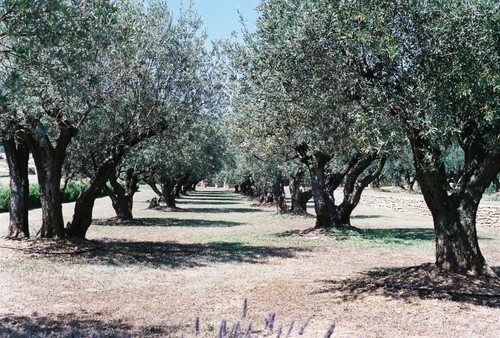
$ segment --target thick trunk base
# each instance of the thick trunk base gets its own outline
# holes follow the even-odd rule
[[[446,211],[442,210],[433,213],[436,241],[436,266],[446,271],[462,274],[495,276],[494,272],[487,264],[480,250],[477,238],[475,222],[475,210],[466,210],[462,207],[455,210]]]
[[[29,187],[28,172],[29,150],[26,145],[11,138],[3,140],[3,143],[9,169],[11,195],[9,205],[9,226],[7,236],[9,238],[26,238],[30,237],[28,216],[29,202]]]

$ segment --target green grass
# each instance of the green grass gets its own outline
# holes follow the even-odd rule
[[[390,229],[370,229],[364,230],[361,234],[362,239],[378,244],[393,245],[393,244],[406,245],[413,245],[428,241],[434,241],[434,230],[426,228],[392,228]]]

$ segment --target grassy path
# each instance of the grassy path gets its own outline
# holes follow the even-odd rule
[[[275,208],[259,207],[242,197],[222,189],[202,189],[178,200],[178,206],[185,211],[149,210],[147,201],[155,195],[143,186],[136,197],[134,214],[139,223],[119,225],[105,221],[113,215],[108,199],[101,199],[96,205],[96,221],[89,231],[89,242],[54,245],[43,241],[15,242],[0,240],[0,278],[5,286],[0,295],[0,337],[21,336],[61,337],[73,331],[78,336],[88,337],[95,331],[100,336],[123,337],[127,334],[144,337],[195,337],[195,318],[199,318],[199,337],[216,337],[222,319],[226,319],[229,327],[238,320],[245,329],[252,320],[254,337],[275,337],[280,324],[285,332],[294,320],[291,337],[298,337],[298,329],[309,319],[303,337],[321,337],[332,322],[336,323],[335,336],[495,336],[499,327],[498,307],[479,305],[479,299],[454,300],[448,294],[426,295],[402,289],[394,291],[378,288],[369,282],[408,267],[432,262],[434,245],[430,217],[402,215],[389,210],[361,205],[353,217],[354,224],[367,230],[363,236],[316,232],[302,233],[314,225],[314,218],[275,214]],[[498,228],[484,227],[479,229],[483,252],[492,266],[500,266],[500,234]],[[270,312],[275,314],[274,333],[264,327]],[[247,317],[242,318],[244,298],[248,301]],[[65,217],[71,217],[71,206],[66,206]],[[0,215],[0,222],[5,226],[5,216]],[[37,223],[35,210],[31,221]]]

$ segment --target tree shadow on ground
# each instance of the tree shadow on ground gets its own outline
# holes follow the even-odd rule
[[[165,267],[172,268],[188,268],[205,266],[215,263],[235,263],[264,264],[270,258],[276,257],[281,258],[294,258],[298,252],[311,251],[307,249],[263,246],[254,246],[236,242],[186,243],[146,241],[132,241],[108,239],[87,241],[74,239],[76,240],[57,241],[29,240],[12,247],[13,250],[21,251],[33,258],[39,258],[63,261],[74,264],[95,264],[119,266],[140,265],[157,268]]]
[[[228,191],[212,191],[214,192],[207,191],[201,192],[196,191],[189,193],[188,197],[189,196],[198,197],[217,198],[240,199],[241,195]]]
[[[178,203],[183,204],[199,204],[220,205],[230,205],[241,204],[241,202],[234,200],[224,200],[220,199],[216,200],[212,199],[196,199],[191,198],[187,199],[181,199],[177,201]]]
[[[196,213],[251,213],[260,212],[263,211],[257,208],[207,208],[186,208],[186,211]]]
[[[298,250],[297,248],[282,248],[259,246],[251,246],[240,243],[228,242],[214,242],[203,244],[184,244],[173,242],[152,242],[148,241],[140,242],[117,241],[114,240],[101,242],[100,249],[90,252],[87,258],[100,263],[115,265],[122,265],[145,264],[155,267],[186,268],[205,266],[214,263],[243,263],[260,264],[265,263],[267,259],[272,257],[287,258],[293,258]]]
[[[214,199],[235,200],[242,200],[243,196],[236,194],[229,194],[227,193],[223,194],[219,193],[213,194],[195,193],[191,193],[187,195],[181,195],[181,198],[191,198],[210,199]]]
[[[179,326],[147,326],[138,328],[134,328],[130,325],[119,320],[114,320],[109,322],[93,319],[81,319],[82,315],[78,315],[73,313],[48,316],[39,316],[36,314],[29,316],[18,316],[10,315],[0,318],[0,337],[73,337],[164,337],[174,335],[179,330]],[[94,318],[101,314],[93,314]],[[87,316],[90,314],[83,314]]]
[[[121,226],[125,227],[129,226],[148,227],[187,227],[200,228],[204,227],[217,228],[217,227],[222,228],[233,227],[243,225],[246,223],[239,222],[218,220],[192,219],[162,218],[137,218],[133,220],[121,222],[114,219],[94,220],[93,224],[101,226]]]
[[[323,289],[315,292],[315,294],[330,293],[336,293],[345,301],[352,301],[372,295],[381,295],[410,302],[415,298],[426,299],[439,299],[484,306],[495,308],[500,308],[500,279],[477,276],[469,276],[446,272],[429,263],[419,266],[400,268],[380,268],[362,273],[359,277],[342,280],[334,280],[324,281],[326,285]],[[500,268],[494,268],[498,275]]]
[[[131,333],[131,326],[120,321],[105,322],[94,319],[84,320],[79,318],[82,317],[74,314],[54,315],[54,317],[38,316],[35,314],[31,316],[6,316],[0,319],[0,337],[90,337],[94,336],[99,337],[125,337]]]
[[[322,235],[334,239],[340,239],[345,240],[351,238],[357,238],[361,237],[362,239],[380,242],[388,244],[411,244],[420,241],[430,241],[434,240],[434,230],[426,228],[394,228],[364,229],[360,232],[347,229],[339,229],[331,228],[321,229],[309,228],[311,229],[299,230],[292,230],[277,234],[278,237],[301,237]]]

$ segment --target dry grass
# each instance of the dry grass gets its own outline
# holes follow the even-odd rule
[[[304,231],[314,225],[314,219],[275,214],[275,208],[260,208],[226,190],[204,189],[178,201],[184,211],[147,210],[147,200],[154,195],[144,187],[136,197],[135,216],[141,222],[124,224],[106,221],[113,215],[108,199],[101,199],[97,205],[95,215],[98,219],[90,229],[88,242],[12,241],[0,240],[0,280],[4,283],[0,299],[0,336],[92,336],[123,337],[127,335],[150,337],[195,337],[195,317],[200,319],[200,338],[217,336],[221,319],[226,319],[229,327],[239,319],[244,329],[253,320],[253,335],[274,337],[281,324],[284,336],[291,322],[295,321],[291,337],[297,337],[299,327],[311,317],[302,337],[322,337],[331,323],[336,324],[333,336],[399,337],[404,336],[497,336],[500,331],[499,282],[442,275],[428,263],[433,261],[434,249],[431,218],[398,214],[389,210],[360,205],[353,219],[353,224],[367,230],[363,235],[330,232]],[[479,227],[480,244],[487,261],[498,270],[500,263],[500,227]],[[263,328],[270,312],[277,314],[273,333]],[[40,221],[39,210],[30,213],[34,229]],[[248,298],[248,316],[242,319],[243,298]],[[1,231],[6,230],[7,214],[0,214]],[[64,214],[70,217],[72,205],[66,205]]]

